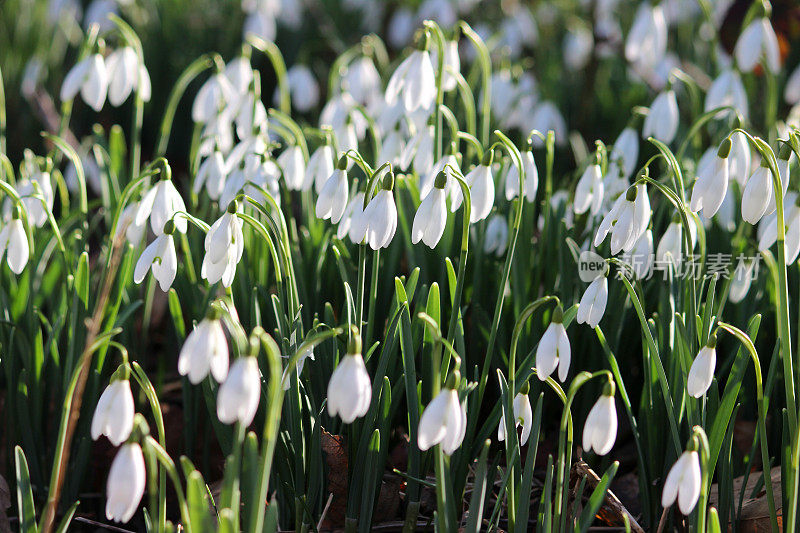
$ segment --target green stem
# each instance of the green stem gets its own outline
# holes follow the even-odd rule
[[[488,145],[490,128],[491,104],[491,61],[488,49],[481,37],[473,30],[469,24],[464,21],[459,21],[459,27],[464,34],[472,43],[475,47],[478,53],[478,60],[480,65],[482,78],[481,127],[481,141],[483,145]]]

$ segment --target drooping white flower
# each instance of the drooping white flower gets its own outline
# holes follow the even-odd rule
[[[454,193],[455,189],[460,189],[460,187],[451,176],[452,171],[459,171],[458,159],[455,154],[451,153],[444,156],[436,162],[427,174],[420,175],[419,189],[420,191],[420,198],[425,198],[431,191],[437,178],[441,172],[445,172],[446,182],[445,189],[451,200],[451,211],[455,212],[455,200],[460,201],[460,193]]]
[[[136,264],[134,272],[134,282],[138,284],[142,282],[149,271],[152,271],[153,275],[158,282],[162,291],[167,292],[171,286],[176,276],[178,264],[175,249],[173,235],[165,230],[165,233],[158,235],[154,241],[147,246],[140,256]]]
[[[310,69],[306,66],[301,64],[296,64],[287,70],[287,80],[291,96],[292,104],[297,111],[304,113],[309,111],[318,105],[319,101],[319,85]],[[276,88],[275,101],[279,100],[279,93]]]
[[[742,218],[750,224],[756,224],[766,214],[773,196],[773,185],[770,170],[763,161],[756,171],[748,179],[742,194],[742,202],[741,206]]]
[[[179,355],[178,364],[179,373],[184,376],[188,376],[189,380],[192,384],[198,384],[210,373],[217,382],[223,382],[227,376],[229,364],[228,344],[219,318],[212,313],[202,320],[187,337]]]
[[[521,152],[525,176],[524,191],[525,199],[529,202],[535,202],[538,186],[538,170],[533,155],[532,150],[528,149]],[[519,171],[515,164],[509,165],[505,180],[505,197],[509,201],[519,195]]]
[[[666,508],[670,506],[677,500],[680,511],[685,515],[689,515],[695,507],[700,494],[702,477],[698,452],[694,450],[685,450],[670,470],[665,481],[662,496],[662,507]]]
[[[54,193],[50,173],[45,171],[34,170],[28,178],[23,178],[17,182],[16,189],[21,199],[30,224],[36,227],[41,227],[48,221],[48,210],[53,210],[54,200]]]
[[[365,415],[369,408],[372,396],[372,390],[370,377],[366,369],[360,350],[360,340],[351,346],[348,352],[340,362],[331,375],[328,385],[327,394],[327,406],[329,417],[340,416],[343,422],[348,424]]]
[[[520,436],[520,446],[524,446],[529,438],[533,423],[533,414],[531,405],[528,394],[520,392],[515,395],[513,402],[514,427],[522,426],[522,432]],[[502,414],[498,429],[498,441],[505,441],[506,435],[506,425],[505,414]]]
[[[342,217],[337,227],[337,238],[341,240],[342,239],[349,234],[350,229],[353,219],[363,213],[364,207],[364,192],[360,191],[349,201]]]
[[[587,416],[583,431],[582,446],[585,451],[593,450],[598,455],[606,455],[612,448],[616,440],[618,425],[614,396],[614,388],[613,383],[609,382],[604,389],[603,393],[594,405]]]
[[[584,293],[580,301],[576,317],[577,323],[581,324],[585,323],[594,329],[598,325],[604,314],[608,297],[608,283],[605,275],[601,275],[594,279]]]
[[[625,194],[620,196],[603,219],[596,233],[593,244],[596,248],[602,243],[609,231],[611,232],[611,252],[614,256],[620,251],[630,251],[636,242],[646,229],[651,216],[649,201],[644,185],[638,185],[629,188]]]
[[[22,220],[17,216],[0,229],[0,260],[4,252],[6,255],[6,261],[12,272],[19,275],[25,267],[28,261],[30,252],[30,248]]]
[[[283,177],[287,187],[290,190],[301,190],[305,184],[305,163],[302,150],[299,146],[294,145],[289,147],[280,154],[277,159],[277,163],[283,173]]]
[[[441,444],[443,452],[447,455],[452,455],[460,446],[464,438],[466,427],[466,414],[462,406],[459,402],[458,392],[453,388],[447,386],[427,405],[420,418],[418,433],[418,446],[422,452],[437,444]]]
[[[653,68],[665,56],[667,47],[667,24],[661,6],[652,6],[648,3],[642,3],[638,10],[625,45],[625,56],[628,61],[642,68]]]
[[[494,254],[499,257],[504,253],[507,245],[509,229],[506,219],[501,214],[493,214],[488,220],[484,237],[484,244],[483,249],[485,254]]]
[[[536,365],[537,375],[541,381],[545,381],[558,367],[558,377],[563,383],[567,377],[571,360],[571,350],[568,336],[562,321],[562,311],[559,306],[554,313],[553,318],[539,342],[536,354]]]
[[[677,220],[673,220],[668,226],[658,245],[656,252],[656,261],[659,263],[666,263],[671,262],[677,270],[679,264],[684,256],[683,224]],[[693,220],[690,216],[689,221],[690,233],[689,240],[693,250],[696,240],[696,228]]]
[[[226,211],[211,227],[206,235],[204,246],[205,252],[201,270],[201,277],[212,284],[221,281],[224,287],[231,287],[235,275],[236,267],[241,259],[243,252],[243,222],[236,214],[236,205],[232,202]]]
[[[433,150],[434,134],[434,127],[431,125],[426,125],[418,130],[416,134],[407,142],[401,153],[400,160],[400,168],[408,170],[413,161],[413,168],[421,177],[431,171],[434,163],[434,154]]]
[[[634,128],[630,127],[626,127],[620,134],[615,141],[609,159],[609,164],[606,176],[611,176],[615,178],[619,175],[627,180],[634,171],[638,160],[639,146],[639,139],[638,134]]]
[[[108,78],[108,100],[111,105],[118,107],[126,100],[134,90],[139,89],[142,101],[149,101],[151,95],[149,75],[144,64],[140,64],[139,58],[135,50],[129,46],[125,46],[114,51],[104,60]]]
[[[760,17],[749,24],[742,32],[738,39],[734,50],[734,54],[739,69],[744,72],[751,72],[763,59],[765,68],[774,74],[780,73],[780,52],[778,40],[772,25],[767,17]]]
[[[447,92],[454,90],[457,86],[457,79],[455,73],[460,73],[460,60],[458,52],[458,42],[453,40],[446,40],[444,43],[444,70],[442,76],[442,89]],[[435,70],[438,69],[438,47],[434,47],[430,54],[432,64]]]
[[[713,380],[716,363],[716,339],[715,335],[711,335],[707,344],[701,349],[691,365],[687,378],[687,391],[689,395],[695,398],[699,398],[707,392]]]
[[[133,428],[135,411],[134,401],[128,379],[120,379],[111,382],[100,396],[91,422],[91,435],[93,440],[97,440],[101,435],[105,435],[114,446],[118,446],[127,440]]]
[[[748,114],[748,100],[746,92],[740,76],[735,70],[727,69],[720,74],[713,82],[706,95],[704,111],[708,112],[714,109],[727,106],[733,107],[746,121]]]
[[[363,105],[368,105],[381,96],[381,82],[380,75],[371,58],[365,56],[361,56],[350,63],[346,68],[342,78],[342,89],[350,94],[354,100]]]
[[[192,119],[198,123],[208,123],[224,109],[230,105],[236,106],[237,101],[236,92],[234,88],[223,72],[219,72],[208,79],[201,87],[196,96],[192,106]]]
[[[397,226],[397,211],[393,193],[393,185],[394,177],[390,174],[384,178],[383,187],[370,201],[366,208],[356,216],[352,218],[349,236],[354,243],[360,243],[365,241],[374,250],[387,247],[391,242],[395,234]]]
[[[437,176],[434,187],[428,195],[424,197],[415,215],[412,227],[412,243],[416,244],[421,240],[432,249],[436,247],[445,229],[447,219],[446,198],[446,189],[447,177],[443,171]]]
[[[737,180],[741,187],[744,187],[748,177],[750,176],[751,162],[751,149],[748,141],[745,135],[740,132],[734,132],[730,137],[732,143],[731,150],[729,157],[729,177]]]
[[[563,55],[565,64],[571,71],[578,71],[584,68],[588,63],[594,48],[594,37],[592,31],[583,24],[572,24],[569,27],[563,43]]]
[[[730,302],[735,304],[741,302],[748,293],[753,277],[754,261],[746,261],[742,258],[740,258],[732,276],[729,294],[729,298]]]
[[[212,155],[206,158],[200,166],[193,184],[193,192],[197,195],[205,187],[209,197],[213,200],[218,200],[224,189],[228,170],[221,152],[216,149]]]
[[[308,190],[313,183],[314,188],[317,193],[321,190],[327,180],[333,173],[335,169],[335,155],[333,149],[329,144],[325,143],[315,150],[313,154],[311,155],[305,168],[305,175],[301,190]]]
[[[120,448],[112,463],[107,480],[107,499],[105,512],[107,519],[117,522],[128,523],[138,508],[144,493],[146,481],[146,472],[144,458],[140,445],[134,442],[126,444]]]
[[[72,100],[80,90],[83,101],[97,112],[101,110],[105,101],[109,83],[109,77],[103,57],[98,53],[88,56],[74,66],[67,74],[61,87],[60,96],[62,102]]]
[[[547,132],[551,130],[554,132],[555,143],[560,146],[565,144],[567,140],[567,124],[562,114],[553,102],[549,101],[545,101],[536,105],[529,123],[529,130],[535,129],[541,132]],[[543,141],[537,136],[533,136],[532,143],[534,147],[539,147],[543,146]]]
[[[436,97],[435,75],[429,51],[417,49],[399,65],[391,77],[387,86],[385,96],[387,104],[392,105],[397,101],[401,100],[406,111],[410,113],[420,108],[428,109],[432,106]]]
[[[582,214],[591,208],[591,214],[595,215],[599,212],[602,205],[604,193],[604,188],[602,172],[599,164],[592,164],[586,168],[578,182],[575,192],[574,210],[576,214]]]
[[[349,193],[349,188],[347,176],[347,158],[343,155],[339,160],[337,168],[327,180],[320,192],[315,207],[315,212],[317,217],[323,219],[330,219],[332,223],[336,224],[340,221],[347,206]]]
[[[237,421],[245,426],[249,426],[255,415],[259,402],[261,391],[260,374],[256,358],[251,356],[244,356],[237,358],[231,366],[226,379],[220,386],[217,399],[217,415],[221,423],[230,424]]]
[[[720,146],[710,168],[698,165],[697,174],[697,179],[692,190],[690,205],[690,209],[694,212],[702,211],[704,217],[711,218],[719,209],[727,193],[729,174],[728,156],[731,148],[731,140],[726,138]]]
[[[648,229],[636,242],[633,246],[631,250],[623,255],[623,260],[630,268],[631,273],[638,279],[644,279],[650,274],[653,264],[653,239],[651,230]]]
[[[469,186],[471,203],[470,222],[475,223],[486,218],[490,213],[494,203],[495,193],[494,181],[491,170],[492,158],[490,151],[482,162],[470,171],[465,177],[465,182]],[[451,193],[452,198],[451,205],[451,211],[455,212],[460,206],[462,202],[462,194],[460,186],[454,186]]]
[[[394,48],[401,48],[408,44],[413,35],[416,24],[415,18],[415,14],[408,8],[401,6],[394,11],[387,28],[388,33],[387,36],[388,41]]]
[[[679,122],[679,117],[677,101],[674,91],[671,88],[662,92],[653,100],[648,114],[645,119],[642,132],[644,138],[652,137],[667,144],[671,143],[677,133]]]
[[[790,194],[785,198],[784,211],[785,236],[784,241],[784,255],[787,266],[793,264],[800,252],[800,209],[798,197],[794,194]],[[777,241],[778,233],[777,213],[774,213],[769,216],[763,218],[759,224],[758,233],[759,237],[758,250],[762,252],[769,249]]]
[[[186,212],[185,203],[173,183],[171,179],[160,179],[157,184],[146,192],[140,201],[135,221],[139,226],[149,219],[152,231],[157,235],[162,234],[167,221],[173,220],[176,229],[181,233],[185,233],[187,229],[187,221],[185,217],[175,215],[180,212]]]
[[[791,106],[800,103],[800,65],[797,66],[787,79],[784,91],[784,98]]]
[[[249,58],[244,56],[238,56],[227,63],[224,70],[224,75],[233,90],[235,96],[235,100],[239,102],[243,102],[243,98],[248,94],[254,77],[254,72]]]

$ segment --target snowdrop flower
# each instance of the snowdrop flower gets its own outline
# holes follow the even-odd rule
[[[178,266],[174,243],[173,234],[176,224],[170,220],[165,226],[162,234],[157,236],[155,240],[146,247],[137,261],[134,272],[134,282],[140,284],[150,270],[163,291],[167,293],[175,278]]]
[[[515,395],[513,402],[514,427],[522,426],[522,432],[520,436],[520,446],[524,446],[527,442],[529,438],[533,423],[533,414],[531,405],[528,394],[529,389],[529,385],[526,381],[520,392]],[[506,425],[505,414],[502,414],[498,429],[498,441],[505,441],[506,437]]]
[[[330,219],[332,223],[337,224],[341,219],[348,203],[349,189],[347,175],[347,156],[341,156],[337,165],[337,170],[330,176],[321,190],[315,206],[315,212],[317,217],[323,219]]]
[[[236,100],[241,102],[250,89],[254,77],[254,73],[250,62],[250,58],[243,56],[238,56],[227,63],[224,70],[224,75],[233,90],[233,94],[236,96]]]
[[[221,281],[224,287],[231,287],[238,263],[241,259],[243,252],[243,235],[242,231],[243,221],[236,215],[237,207],[235,202],[231,202],[226,211],[211,227],[206,235],[204,246],[205,253],[201,269],[201,277],[212,284]]]
[[[541,381],[545,381],[558,367],[558,377],[563,383],[567,377],[571,360],[571,352],[569,340],[564,326],[562,322],[563,312],[559,304],[554,312],[551,322],[539,342],[536,354],[536,365],[537,375]]]
[[[442,74],[442,89],[447,92],[452,91],[457,88],[457,79],[455,73],[460,73],[460,60],[458,52],[458,41],[457,40],[446,40],[444,43],[444,70]],[[438,70],[438,47],[435,47],[431,52],[431,61],[433,66]]]
[[[485,155],[482,162],[468,173],[465,177],[465,182],[469,186],[471,203],[470,222],[475,223],[486,218],[489,214],[493,206],[495,195],[494,181],[491,170],[491,166],[493,161],[493,151],[488,151]],[[451,211],[455,212],[460,207],[462,200],[461,186],[454,186],[452,192]]]
[[[395,234],[397,226],[397,211],[393,194],[394,177],[391,171],[383,178],[383,188],[372,198],[363,212],[352,218],[349,236],[354,243],[366,242],[374,250],[387,247],[391,242]]]
[[[609,159],[608,169],[604,179],[623,177],[627,186],[627,180],[635,170],[635,166],[638,160],[639,144],[639,139],[637,131],[631,127],[626,127],[620,134],[615,141]]]
[[[661,6],[652,6],[648,3],[644,3],[639,7],[625,45],[625,56],[628,61],[644,68],[652,68],[665,56],[667,47],[667,24]]]
[[[101,34],[108,32],[116,27],[110,18],[110,14],[119,15],[119,9],[116,0],[93,0],[86,9],[83,23],[84,29],[88,31],[91,26],[97,25]]]
[[[735,46],[734,53],[738,67],[744,72],[751,72],[763,58],[765,60],[764,65],[771,73],[776,74],[780,72],[780,52],[778,40],[774,30],[768,18],[764,16],[753,21],[743,30]]]
[[[139,58],[135,50],[128,45],[112,52],[105,60],[105,66],[108,78],[108,100],[111,105],[118,107],[128,98],[132,91],[139,89],[142,101],[150,101],[151,88],[149,75],[144,65],[140,63]]]
[[[460,373],[455,369],[450,375],[445,386],[437,396],[430,402],[421,415],[418,430],[418,446],[422,452],[437,444],[441,444],[443,452],[448,456],[453,454],[461,445],[466,431],[466,413],[459,401],[459,397],[456,388],[457,384],[460,380]]]
[[[143,196],[139,203],[139,208],[136,214],[135,224],[140,225],[149,219],[152,231],[158,236],[162,233],[167,222],[173,220],[175,229],[182,233],[187,231],[187,221],[185,217],[175,215],[180,212],[185,212],[186,208],[183,200],[169,176],[162,179]]]
[[[60,98],[62,102],[73,100],[79,91],[84,102],[98,112],[101,110],[105,101],[109,83],[109,78],[105,63],[99,52],[88,56],[73,67],[67,74],[63,82],[60,93]]]
[[[392,105],[401,99],[405,110],[410,113],[420,108],[429,108],[433,105],[436,95],[435,75],[430,55],[427,49],[427,34],[420,43],[421,48],[417,49],[399,65],[392,75],[386,88],[385,97],[387,104]]]
[[[402,132],[396,128],[390,131],[384,138],[381,145],[378,160],[391,163],[395,167],[401,168],[401,158],[406,144]]]
[[[109,384],[99,398],[91,423],[91,434],[93,440],[98,440],[101,435],[105,435],[114,446],[118,446],[127,440],[133,428],[135,410],[134,401],[128,379],[118,379]]]
[[[569,27],[563,43],[563,51],[564,61],[567,67],[573,71],[578,71],[584,68],[587,64],[594,48],[594,37],[591,30],[581,24],[574,24]]]
[[[412,227],[412,243],[416,244],[421,240],[432,249],[436,247],[445,229],[447,219],[446,200],[446,193],[445,189],[448,177],[443,170],[437,176],[432,190],[422,201],[415,215]]]
[[[400,168],[407,170],[413,161],[413,169],[421,176],[431,171],[434,163],[434,153],[433,149],[434,135],[434,126],[430,124],[424,127],[419,129],[415,135],[409,140],[402,151],[400,159]]]
[[[587,416],[583,431],[582,448],[587,451],[592,450],[598,455],[602,456],[610,452],[616,440],[618,423],[614,398],[615,388],[614,383],[609,380],[604,387],[603,393],[594,405]]]
[[[287,80],[291,95],[292,104],[297,111],[304,113],[309,111],[318,105],[319,101],[319,85],[310,69],[304,65],[296,64],[287,70]],[[276,102],[279,98],[279,92],[276,88],[275,97]]]
[[[611,254],[616,255],[620,250],[629,251],[646,229],[651,215],[649,201],[644,185],[637,185],[629,188],[625,195],[621,195],[603,219],[596,233],[593,244],[596,248],[603,242],[607,234],[611,231]]]
[[[370,377],[366,369],[361,353],[361,338],[356,332],[348,347],[348,352],[332,373],[328,384],[327,395],[327,406],[329,417],[340,416],[343,422],[348,424],[365,415],[369,408],[372,396],[372,389]]]
[[[653,137],[667,144],[671,143],[676,135],[679,123],[679,118],[677,102],[675,94],[671,88],[662,92],[655,98],[645,119],[642,132],[643,138]]]
[[[750,224],[756,224],[764,215],[767,211],[773,196],[773,185],[770,170],[767,166],[766,162],[762,160],[762,164],[758,168],[748,179],[742,194],[742,218]]]
[[[250,35],[254,35],[267,41],[274,41],[277,33],[277,22],[273,13],[261,9],[257,9],[249,14],[245,20],[243,31],[244,39]]]
[[[651,230],[648,229],[636,242],[630,251],[624,254],[623,260],[630,268],[630,273],[638,279],[644,279],[650,274],[653,264],[653,239]]]
[[[707,392],[713,380],[716,362],[716,335],[712,334],[709,338],[707,343],[699,352],[692,364],[687,377],[687,391],[689,395],[695,398],[699,398]]]
[[[707,112],[717,108],[728,106],[732,107],[741,114],[745,121],[748,115],[748,101],[746,92],[741,79],[738,73],[731,68],[722,72],[713,82],[706,95],[704,107],[704,111]]]
[[[527,201],[531,203],[535,201],[538,188],[538,170],[533,155],[532,151],[529,147],[521,153],[525,175],[524,194]],[[512,164],[508,168],[505,181],[505,196],[508,201],[519,195],[519,172],[516,165]]]
[[[784,97],[787,103],[794,105],[800,103],[800,65],[798,65],[787,79],[784,91]]]
[[[41,227],[48,221],[48,211],[52,210],[54,202],[54,193],[52,185],[50,172],[35,170],[29,178],[23,178],[17,184],[16,189],[21,199],[30,224],[36,227]],[[44,198],[44,204],[41,202]]]
[[[22,272],[28,262],[30,250],[28,240],[25,231],[18,209],[14,213],[13,218],[4,226],[0,230],[0,260],[4,252],[6,255],[6,261],[11,271],[18,275]]]
[[[337,227],[337,238],[341,240],[342,239],[349,234],[351,223],[354,217],[360,216],[364,209],[364,192],[358,192],[348,203],[343,215]],[[353,244],[359,244],[358,242]]]
[[[592,281],[580,300],[579,306],[576,317],[577,323],[581,324],[585,323],[593,329],[597,327],[604,314],[608,297],[608,283],[605,275],[600,275]]]
[[[126,523],[131,519],[138,508],[144,493],[146,481],[146,473],[143,455],[140,445],[134,442],[126,444],[120,448],[112,463],[107,480],[107,487],[106,518],[113,521]]]
[[[684,242],[682,233],[683,231],[683,224],[678,220],[673,220],[668,226],[658,245],[656,253],[656,262],[663,263],[671,262],[677,270],[679,262],[683,256]],[[696,240],[696,230],[692,218],[689,218],[690,234],[690,243],[693,250]]]
[[[494,214],[488,220],[485,233],[483,251],[487,254],[494,254],[499,257],[504,253],[507,245],[509,231],[507,222],[503,216],[499,214]]]
[[[690,209],[694,212],[702,211],[704,217],[711,218],[719,209],[726,195],[728,185],[729,173],[728,158],[732,145],[730,139],[726,138],[721,144],[710,168],[703,168],[698,164],[697,179],[692,190],[690,205]]]
[[[785,200],[790,181],[791,161],[794,156],[791,146],[788,142],[784,142],[781,146],[776,159],[778,172]],[[773,195],[773,199],[770,205],[774,204],[775,199]]]
[[[245,426],[249,426],[255,415],[259,402],[261,391],[260,374],[256,358],[252,356],[244,356],[236,359],[231,367],[226,379],[220,386],[217,399],[217,416],[221,423],[228,424],[238,422]]]
[[[665,481],[662,496],[662,507],[667,508],[677,501],[680,512],[688,516],[694,508],[700,496],[702,475],[701,473],[699,455],[693,445],[688,450],[684,451],[670,470]]]
[[[753,261],[746,261],[741,257],[732,277],[729,294],[729,300],[735,304],[741,302],[748,293],[753,277],[753,271],[756,263]]]
[[[308,190],[313,183],[314,188],[317,193],[321,190],[327,180],[334,172],[335,155],[332,147],[326,142],[314,151],[314,153],[310,156],[307,164],[305,168],[305,175],[302,186],[302,190]]]
[[[599,164],[594,163],[586,168],[578,182],[575,193],[574,210],[576,214],[582,214],[591,208],[591,214],[595,215],[599,212],[602,205],[604,193],[604,188],[602,172]]]
[[[120,218],[116,228],[114,239],[118,239],[124,233],[125,238],[135,247],[139,245],[146,232],[146,222],[139,225],[135,225],[135,216],[139,206],[139,202],[132,202],[125,207],[120,215]]]
[[[400,6],[394,13],[388,25],[387,32],[388,30],[387,38],[388,42],[395,48],[402,48],[409,43],[413,35],[416,23],[415,19],[415,15],[410,9]]]
[[[180,374],[187,377],[192,384],[198,384],[210,373],[217,382],[222,382],[227,378],[229,363],[228,344],[221,323],[218,309],[212,307],[207,315],[193,330],[186,339],[179,355],[178,368]]]
[[[785,199],[785,209],[784,213],[785,227],[785,238],[784,242],[785,260],[787,265],[793,264],[800,252],[800,204],[800,198],[790,193]],[[758,249],[762,252],[769,249],[777,240],[777,233],[778,229],[777,218],[777,213],[773,213],[771,216],[763,218],[759,225],[758,231],[759,237]]]
[[[737,180],[741,187],[745,187],[744,186],[750,173],[751,163],[751,151],[749,143],[744,134],[740,132],[734,132],[730,137],[732,143],[731,150],[729,157],[729,177]]]
[[[208,123],[219,114],[219,112],[231,104],[237,102],[236,93],[234,88],[223,72],[220,72],[210,77],[201,87],[196,96],[192,106],[192,119],[197,123]]]
[[[205,159],[199,168],[193,184],[193,192],[197,194],[205,187],[209,197],[213,200],[218,200],[224,189],[227,172],[227,167],[222,154],[219,150],[215,150],[213,154]]]
[[[284,180],[289,190],[307,190],[311,184],[306,182],[305,177],[305,163],[302,150],[298,145],[292,145],[282,152],[277,159],[277,163],[283,174]]]
[[[361,56],[353,61],[347,66],[341,82],[343,91],[348,92],[353,99],[363,105],[367,105],[380,97],[381,89],[381,80],[380,75],[371,58],[365,56]]]

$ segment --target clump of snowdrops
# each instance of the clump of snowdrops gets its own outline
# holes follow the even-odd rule
[[[709,56],[689,58],[707,67],[711,81],[697,82],[668,49],[670,26],[693,26],[658,5],[640,4],[619,47],[632,81],[650,86],[650,107],[618,110],[631,116],[627,127],[598,141],[570,133],[556,103],[539,98],[532,73],[507,69],[469,23],[427,19],[406,36],[410,46],[392,60],[379,37],[371,34],[339,56],[329,71],[327,101],[310,120],[322,92],[311,71],[286,67],[280,49],[259,29],[256,9],[239,56],[203,55],[186,68],[170,93],[153,150],[141,144],[143,116],[152,91],[140,41],[131,27],[112,13],[106,26],[90,25],[60,86],[60,131],[46,134],[48,153],[27,150],[16,166],[5,153],[5,121],[0,121],[2,216],[0,231],[3,370],[21,530],[65,531],[84,504],[78,501],[85,472],[94,471],[91,441],[106,438],[115,449],[102,506],[107,520],[140,523],[149,530],[238,530],[317,529],[334,499],[321,442],[339,434],[347,454],[344,528],[369,531],[390,448],[398,438],[408,443],[402,495],[405,532],[434,520],[439,531],[502,529],[585,532],[593,523],[620,465],[615,449],[622,427],[632,445],[642,513],[623,515],[621,526],[719,531],[740,516],[742,497],[732,489],[734,476],[762,476],[772,526],[795,530],[800,453],[796,367],[791,328],[798,315],[788,293],[800,247],[800,201],[791,175],[800,151],[800,133],[779,104],[779,89],[791,105],[800,100],[800,73],[786,76],[766,2],[753,2],[732,57],[725,57],[712,37]],[[96,126],[85,142],[69,142],[72,110],[84,105],[94,111],[127,104],[133,110],[128,128]],[[564,66],[575,71],[608,55],[582,25],[565,34]],[[167,451],[166,379],[180,374],[182,456]],[[188,161],[174,161],[168,149],[177,107],[190,104],[193,136]],[[599,484],[571,486],[571,466],[579,454],[601,473]],[[737,455],[733,445],[737,415],[757,421],[749,452]],[[226,457],[218,491],[210,490],[208,454],[217,445]],[[277,81],[274,96],[262,83],[254,58],[265,59]],[[715,36],[715,13],[704,2],[703,29]],[[522,18],[500,35],[526,40]],[[435,514],[424,515],[423,491],[435,492]],[[601,9],[588,22],[614,33]],[[780,491],[772,482],[770,465],[781,467]],[[550,431],[556,444],[545,452],[538,447]],[[167,492],[176,494],[176,511],[167,506]]]

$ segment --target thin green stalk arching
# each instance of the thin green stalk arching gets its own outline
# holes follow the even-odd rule
[[[785,242],[786,232],[785,221],[783,199],[783,190],[777,165],[777,161],[774,153],[766,142],[759,138],[755,138],[741,128],[737,128],[734,132],[739,132],[745,135],[749,142],[761,155],[767,163],[771,174],[776,205],[778,286],[777,285],[778,299],[776,313],[777,319],[778,335],[781,345],[781,354],[784,370],[784,382],[790,434],[794,435],[798,431],[797,420],[797,402],[795,394],[795,386],[789,317],[787,270],[785,252]]]
[[[192,62],[180,75],[169,96],[164,116],[161,123],[158,140],[156,146],[155,154],[157,157],[165,155],[167,150],[172,127],[179,103],[187,88],[196,77],[215,64],[212,54],[205,54]],[[129,180],[134,179],[135,175],[130,175]]]
[[[301,128],[299,126],[287,113],[274,109],[269,109],[268,113],[270,117],[274,118],[288,130],[292,135],[296,144],[300,147],[305,161],[308,161],[309,155],[307,144]]]
[[[464,209],[462,213],[462,229],[460,255],[455,287],[447,333],[447,339],[450,343],[454,343],[457,323],[460,313],[460,307],[466,269],[466,264],[468,259],[469,237],[469,231],[471,216],[471,191],[460,171],[450,165],[446,165],[450,172],[450,176],[457,181],[461,189],[463,200]],[[446,370],[449,366],[449,357],[445,366]]]
[[[770,465],[766,426],[767,407],[764,396],[762,374],[760,360],[756,349],[752,341],[746,333],[731,325],[720,321],[717,327],[724,330],[733,335],[748,350],[753,363],[755,375],[758,412],[758,428],[762,459],[762,467],[773,532],[779,530],[777,522],[776,505],[769,466]]]
[[[488,145],[489,139],[491,111],[491,60],[488,49],[483,40],[471,27],[468,23],[463,20],[459,22],[458,26],[463,33],[472,43],[478,54],[478,60],[480,65],[482,78],[481,127],[481,141],[484,146]]]
[[[445,46],[444,37],[441,29],[437,23],[427,19],[424,23],[426,29],[434,35],[438,49],[437,60],[436,79],[435,77],[436,90],[434,128],[434,152],[436,161],[441,159],[443,150],[442,141],[442,114],[441,107],[443,103],[444,93],[443,87],[444,67]]]
[[[520,183],[519,195],[517,201],[517,206],[512,228],[513,236],[507,251],[503,272],[500,282],[498,295],[495,306],[493,320],[483,366],[481,372],[478,388],[478,407],[482,404],[486,386],[488,374],[496,341],[502,309],[505,297],[505,287],[508,280],[521,225],[524,203],[525,170],[521,155],[516,147],[507,136],[495,129],[495,134],[500,140],[500,145],[504,147],[512,158],[518,170]],[[547,151],[551,149],[550,144]]]
[[[450,138],[451,142],[457,141],[459,138],[458,134],[459,130],[458,121],[453,113],[446,105],[442,104],[439,109],[441,114],[443,115],[447,122],[450,130]]]
[[[706,112],[695,120],[688,132],[684,135],[684,139],[679,148],[676,155],[677,160],[681,160],[687,149],[691,141],[697,134],[701,132],[703,127],[720,113],[725,112],[734,113],[739,123],[743,123],[743,120],[738,110],[732,106],[721,106]]]
[[[474,95],[467,81],[461,73],[448,66],[446,70],[449,75],[453,76],[456,81],[457,87],[464,112],[466,128],[467,133],[473,136],[477,136],[476,113]]]
[[[282,55],[279,49],[275,43],[262,39],[251,33],[247,37],[247,42],[267,56],[274,70],[276,75],[279,93],[279,103],[280,111],[288,115],[291,111],[291,96],[288,82],[286,65]]]

